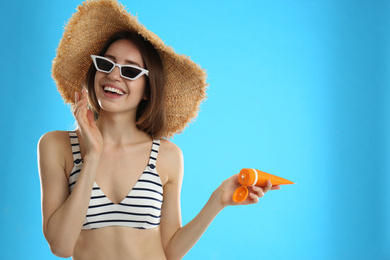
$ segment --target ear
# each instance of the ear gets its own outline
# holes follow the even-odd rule
[[[149,92],[146,88],[143,95],[143,98],[142,99],[146,101],[150,100],[149,99]]]
[[[146,101],[148,101],[150,98],[150,85],[149,80],[145,85],[143,96],[143,98],[142,99]]]

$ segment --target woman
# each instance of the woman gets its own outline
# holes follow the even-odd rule
[[[224,207],[235,204],[231,198],[235,189],[239,186],[236,175],[224,181],[215,191],[199,214],[185,226],[181,225],[180,193],[183,176],[183,162],[181,150],[168,140],[163,139],[181,131],[196,114],[200,102],[205,98],[205,73],[188,58],[176,54],[157,37],[142,26],[114,0],[87,1],[69,21],[53,64],[53,74],[59,90],[66,102],[71,103],[78,128],[73,132],[56,131],[45,134],[40,140],[38,149],[42,194],[43,231],[53,253],[58,256],[79,259],[181,259],[194,245],[214,218]],[[258,198],[271,189],[280,189],[268,182],[266,188],[253,187],[249,197],[243,204],[258,203]],[[80,84],[85,79],[84,87],[80,92]]]

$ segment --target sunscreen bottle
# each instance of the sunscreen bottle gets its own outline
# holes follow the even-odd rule
[[[244,168],[240,172],[238,177],[239,181],[242,186],[236,189],[233,195],[233,201],[237,203],[243,202],[247,197],[249,193],[248,187],[256,186],[265,187],[267,180],[271,181],[272,185],[294,184],[295,183],[286,179],[255,169]]]

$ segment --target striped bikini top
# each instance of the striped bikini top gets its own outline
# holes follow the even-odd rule
[[[150,229],[156,227],[160,224],[161,212],[161,208],[163,200],[163,190],[161,180],[156,170],[156,161],[160,144],[160,140],[153,140],[149,163],[133,188],[126,197],[118,205],[109,200],[103,192],[95,182],[94,183],[86,218],[83,225],[83,229],[93,229],[111,226],[123,226],[140,229]],[[82,161],[77,133],[74,131],[69,132],[72,148],[74,164],[69,180],[69,188],[71,193],[77,180],[79,174],[81,170],[83,161]]]

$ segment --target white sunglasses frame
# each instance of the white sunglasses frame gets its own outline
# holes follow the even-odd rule
[[[107,58],[102,56],[95,55],[91,55],[94,65],[96,69],[97,70],[108,74],[109,73],[116,67],[118,67],[120,72],[120,76],[125,79],[131,80],[135,80],[144,75],[148,76],[149,71],[147,70],[134,65],[122,65],[118,64]],[[141,70],[141,73],[139,74],[134,78],[130,78],[123,75],[122,74],[122,67],[128,67],[135,68]],[[113,64],[114,65],[110,71],[107,71],[99,69],[97,65],[96,58],[99,58],[107,61]]]

